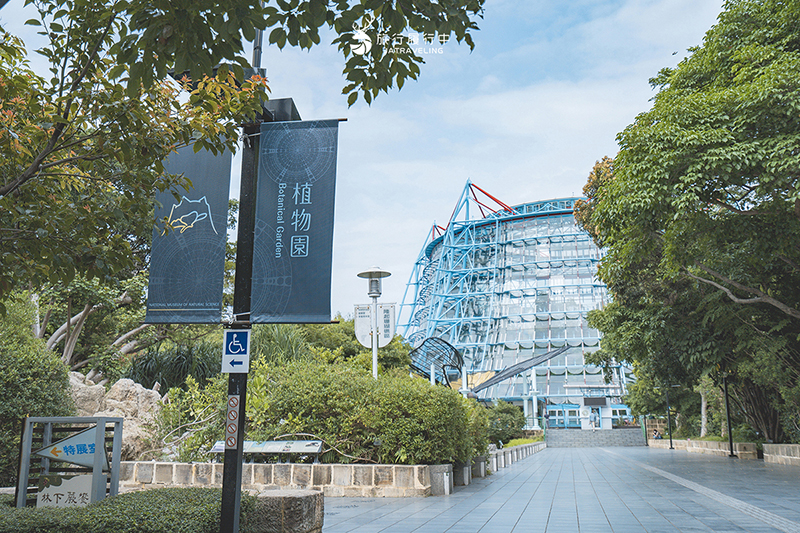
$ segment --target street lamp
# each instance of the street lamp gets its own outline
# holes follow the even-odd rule
[[[670,445],[669,449],[673,449],[672,433],[671,424],[671,417],[669,397],[669,388],[677,388],[681,385],[671,385],[666,388],[666,400],[668,423],[668,430],[670,437],[669,436],[670,441]]]
[[[378,348],[377,301],[381,294],[381,279],[390,276],[390,272],[382,270],[378,267],[373,267],[368,270],[357,274],[358,277],[368,279],[369,284],[368,289],[368,294],[372,299],[371,322],[371,338],[373,358],[372,366],[373,372],[373,377],[377,380],[378,373],[377,352]]]

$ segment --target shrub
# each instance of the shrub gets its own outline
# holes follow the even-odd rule
[[[473,399],[465,400],[468,418],[468,436],[470,440],[471,448],[471,456],[474,457],[486,455],[488,446],[490,442],[489,437],[489,412],[484,405]]]
[[[498,399],[489,411],[489,439],[495,444],[506,443],[522,435],[522,429],[526,422],[522,410],[518,407]]]
[[[380,444],[378,451],[378,461],[382,463],[415,464],[432,464],[467,460],[472,455],[468,414],[462,397],[450,388],[432,386],[426,380],[410,378],[386,378],[378,381],[378,385],[373,394],[374,407],[368,413]]]
[[[220,343],[208,342],[201,342],[191,345],[180,345],[170,344],[152,349],[146,352],[136,355],[131,362],[123,377],[131,379],[149,389],[157,382],[165,389],[176,387],[184,387],[187,377],[192,376],[201,386],[205,386],[206,382],[220,372],[220,356],[222,349]]]
[[[185,390],[180,388],[173,388],[169,390],[152,427],[152,445],[155,450],[166,448],[177,449],[177,461],[186,462],[202,461],[208,458],[207,453],[216,440],[223,440],[226,408],[227,374],[222,374],[211,379],[203,389],[190,375],[186,380]],[[158,458],[158,453],[152,457]]]
[[[69,509],[35,508],[16,509],[6,505],[0,505],[0,533],[73,533],[77,531],[91,533],[218,533],[221,503],[221,490],[202,488],[165,488],[124,494],[108,498],[85,507]],[[247,533],[247,515],[255,509],[256,497],[243,493],[241,503],[241,532]]]
[[[69,381],[67,368],[61,361],[59,356],[47,349],[44,340],[33,338],[31,331],[34,318],[33,309],[26,294],[17,294],[5,302],[7,315],[0,323],[0,377],[0,486],[15,485],[19,455],[19,446],[21,419],[27,416],[67,416],[73,414],[73,403],[69,393]]]
[[[391,371],[374,381],[370,372],[347,364],[331,364],[309,361],[291,361],[276,367],[260,361],[252,365],[248,383],[247,413],[248,419],[247,440],[264,440],[285,439],[289,436],[325,441],[321,462],[377,462],[407,464],[432,464],[467,460],[471,456],[484,451],[488,441],[485,410],[473,400],[466,401],[454,390],[430,385],[427,381]],[[166,414],[175,418],[178,411],[183,420],[190,418],[189,413],[200,413],[210,405],[224,405],[224,388],[214,386],[214,391],[188,391],[174,397]],[[184,444],[180,455],[197,459],[221,436],[223,423],[214,421],[215,426],[205,433],[199,432]]]

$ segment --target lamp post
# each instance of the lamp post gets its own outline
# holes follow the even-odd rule
[[[666,390],[666,402],[667,410],[668,424],[668,428],[670,443],[669,449],[674,449],[673,447],[671,427],[671,417],[669,401],[669,387]]]
[[[382,292],[381,279],[390,276],[390,272],[382,270],[378,267],[373,267],[368,270],[357,274],[358,277],[368,279],[368,296],[372,297],[371,322],[371,339],[373,359],[372,364],[373,376],[376,380],[378,376],[378,365],[377,352],[378,350],[377,301]]]
[[[667,408],[668,426],[668,430],[670,437],[670,445],[669,449],[673,449],[672,433],[671,424],[671,417],[669,397],[669,388],[677,388],[681,385],[671,385],[666,387],[666,404]]]
[[[732,429],[730,413],[729,397],[728,392],[727,373],[723,377],[723,383],[725,402],[727,429],[729,441],[729,457],[734,458],[738,458],[738,456],[734,453],[734,449],[732,433]]]

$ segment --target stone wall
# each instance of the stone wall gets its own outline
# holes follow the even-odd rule
[[[452,494],[454,485],[469,485],[473,477],[483,477],[491,471],[497,471],[542,450],[547,446],[543,441],[499,450],[492,452],[485,458],[479,458],[469,465],[405,465],[315,464],[276,463],[272,464],[244,463],[242,475],[242,488],[258,492],[280,489],[308,489],[320,491],[327,497],[420,497]],[[122,461],[120,471],[120,490],[139,490],[171,486],[185,487],[192,486],[221,487],[224,463],[187,463]]]
[[[407,466],[403,465],[279,464],[262,464],[244,463],[242,477],[242,487],[256,491],[279,489],[309,489],[321,491],[326,497],[406,497],[431,495],[431,482],[430,467],[426,465]],[[170,486],[205,486],[222,487],[223,463],[171,463],[149,462],[122,462],[120,472],[120,490],[137,490]]]
[[[489,453],[488,460],[488,467],[491,472],[495,472],[529,456],[546,448],[547,444],[544,442],[538,442],[534,443],[500,449]]]
[[[764,457],[764,461],[777,464],[800,466],[800,444],[763,444]]]
[[[687,451],[691,453],[699,453],[723,456],[728,456],[730,452],[729,441],[704,441],[684,439],[673,439],[673,448]],[[757,447],[755,443],[734,443],[734,453],[741,459],[758,459]],[[669,448],[670,442],[668,438],[662,439],[648,439],[649,446],[656,448]]]

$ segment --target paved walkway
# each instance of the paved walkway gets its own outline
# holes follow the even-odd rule
[[[633,448],[549,448],[466,487],[457,487],[453,495],[424,498],[326,498],[323,533],[359,532],[484,533],[660,532],[775,532],[800,533],[800,467],[688,453],[684,451],[637,447]]]

